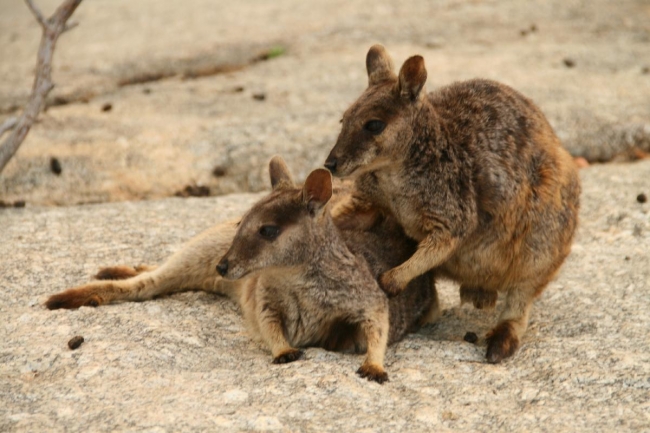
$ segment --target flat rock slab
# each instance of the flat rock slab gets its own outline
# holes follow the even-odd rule
[[[236,306],[225,298],[192,291],[150,301],[68,311],[47,311],[42,304],[48,295],[85,282],[101,265],[159,263],[199,231],[243,212],[259,195],[238,195],[201,199],[171,199],[58,208],[0,209],[0,342],[0,431],[98,431],[466,431],[566,431],[603,432],[648,431],[650,427],[650,204],[637,202],[638,193],[650,193],[650,161],[626,165],[593,166],[581,172],[584,187],[581,227],[572,253],[561,272],[534,306],[529,330],[516,357],[498,366],[484,363],[484,334],[496,321],[496,314],[459,306],[457,288],[451,283],[440,284],[445,311],[441,320],[388,349],[386,365],[391,381],[381,386],[355,376],[362,356],[307,349],[306,359],[285,365],[272,365],[268,350],[249,338]],[[79,334],[86,341],[73,352],[66,343]],[[481,337],[476,345],[462,340],[469,330]]]
[[[547,0],[543,2],[442,0],[412,0],[381,4],[373,0],[306,2],[302,0],[244,1],[183,0],[182,7],[174,0],[113,0],[104,3],[84,1],[72,17],[81,25],[61,37],[54,57],[52,98],[59,101],[43,114],[1,176],[0,199],[9,202],[24,200],[33,205],[68,205],[170,197],[194,182],[210,188],[210,195],[260,191],[267,187],[266,163],[273,154],[282,154],[297,179],[304,179],[311,170],[322,165],[336,140],[342,113],[367,85],[365,58],[369,46],[384,43],[399,67],[409,55],[423,54],[428,72],[428,91],[457,81],[479,77],[497,80],[513,87],[537,102],[569,151],[590,161],[636,158],[650,152],[650,9],[645,0]],[[40,30],[23,1],[4,1],[0,23],[0,121],[18,115],[31,87]],[[253,61],[276,46],[285,50],[267,61]],[[47,15],[61,0],[37,0]],[[59,161],[62,172],[57,175],[49,168],[52,156]]]

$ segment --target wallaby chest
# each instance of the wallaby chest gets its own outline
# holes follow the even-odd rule
[[[363,179],[357,184],[363,197],[387,211],[399,222],[407,236],[418,241],[426,236],[426,232],[423,228],[422,219],[423,210],[421,205],[420,194],[408,186],[408,179],[404,167],[400,164],[395,164],[363,175]]]

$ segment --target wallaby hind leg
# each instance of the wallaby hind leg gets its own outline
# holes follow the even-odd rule
[[[236,231],[236,223],[232,221],[214,227],[194,238],[183,248],[172,256],[161,266],[150,271],[143,271],[130,278],[118,280],[100,280],[53,295],[46,302],[47,309],[76,308],[83,306],[98,306],[117,301],[141,301],[150,299],[161,295],[190,290],[199,290],[227,295],[236,298],[239,286],[236,282],[224,281],[217,273],[216,266],[223,254],[227,251]]]
[[[520,287],[510,288],[507,294],[504,308],[500,316],[498,325],[488,333],[486,337],[488,345],[486,356],[488,363],[498,363],[514,354],[519,347],[521,339],[527,328],[529,315],[535,295],[538,291],[534,289],[523,289]]]
[[[498,292],[494,290],[488,290],[478,287],[473,287],[461,285],[460,290],[461,305],[469,302],[473,304],[476,309],[489,309],[495,307],[498,297]]]
[[[381,311],[375,312],[374,317],[368,317],[361,323],[361,327],[365,333],[367,340],[367,355],[361,367],[357,370],[357,374],[362,377],[380,383],[388,382],[388,375],[383,366],[383,363],[388,341],[389,329],[388,307]]]
[[[139,265],[134,267],[126,266],[121,266],[105,267],[100,269],[94,278],[98,280],[118,280],[127,279],[138,275],[144,272],[149,272],[155,270],[158,266]]]

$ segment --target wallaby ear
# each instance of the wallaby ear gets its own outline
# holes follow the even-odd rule
[[[290,172],[285,162],[281,156],[275,155],[271,160],[269,164],[269,171],[272,189],[275,190],[281,188],[289,188],[295,186]]]
[[[423,56],[415,55],[406,60],[400,70],[398,85],[398,92],[401,97],[413,101],[417,100],[421,94],[427,78],[427,72],[424,63]]]
[[[377,44],[372,46],[367,53],[366,64],[368,74],[369,86],[371,86],[381,82],[395,77],[393,70],[393,63],[386,49],[381,45]]]
[[[317,169],[311,172],[305,181],[302,192],[303,203],[306,203],[311,213],[313,214],[324,206],[330,199],[332,195],[332,180],[330,172],[325,169]]]

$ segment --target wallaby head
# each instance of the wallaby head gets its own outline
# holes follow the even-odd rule
[[[218,264],[217,271],[223,276],[229,279],[238,279],[251,272],[272,266],[294,266],[304,262],[306,257],[310,257],[310,251],[320,246],[312,240],[323,218],[330,215],[323,209],[332,196],[332,181],[330,173],[323,169],[317,169],[308,176],[302,188],[297,188],[285,163],[278,155],[270,161],[269,169],[272,188],[272,193],[256,203],[241,221],[231,247]]]
[[[369,49],[366,59],[369,85],[362,95],[345,112],[341,121],[342,127],[335,146],[324,164],[334,175],[341,176],[349,175],[362,166],[381,164],[390,161],[390,157],[401,150],[396,146],[409,144],[413,136],[413,120],[426,100],[424,87],[427,76],[423,58],[419,56],[413,56],[406,60],[397,76],[393,71],[392,60],[382,45],[375,45]]]

